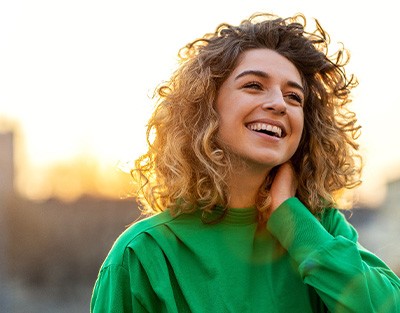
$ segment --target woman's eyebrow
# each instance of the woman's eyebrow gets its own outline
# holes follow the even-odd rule
[[[270,76],[269,74],[263,71],[257,70],[247,70],[242,72],[235,77],[235,81],[236,80],[244,76],[249,75],[254,75],[263,78],[269,78]]]
[[[234,80],[236,80],[244,76],[251,75],[257,76],[261,78],[270,78],[270,75],[267,73],[263,71],[257,70],[247,70],[240,73],[236,76]],[[299,84],[293,81],[288,81],[287,84],[289,86],[298,89],[304,94],[305,92],[304,87]]]
[[[299,90],[304,94],[305,94],[305,90],[304,87],[297,83],[293,81],[288,81],[287,84],[290,88],[291,87],[295,88]]]

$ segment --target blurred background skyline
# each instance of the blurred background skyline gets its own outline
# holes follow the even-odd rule
[[[178,48],[212,30],[221,22],[237,23],[255,12],[265,11],[287,17],[301,11],[307,18],[311,30],[314,26],[312,18],[317,18],[331,36],[333,53],[340,42],[352,52],[348,72],[356,74],[360,83],[353,96],[353,106],[363,127],[360,141],[365,163],[363,187],[359,188],[356,197],[366,205],[379,205],[385,194],[385,182],[400,176],[400,146],[395,136],[400,133],[400,97],[397,74],[400,70],[396,55],[399,46],[394,1],[384,0],[365,5],[352,1],[338,1],[324,5],[319,1],[236,1],[190,2],[174,0],[166,2],[153,0],[144,2],[77,0],[63,1],[41,0],[36,1],[16,0],[0,2],[0,129],[15,129],[17,142],[16,161],[17,174],[16,187],[21,194],[31,199],[43,199],[54,196],[69,199],[78,197],[88,189],[114,198],[128,190],[109,177],[119,176],[115,172],[118,164],[132,161],[145,150],[145,125],[152,109],[151,95],[157,84],[168,78],[175,67]],[[70,184],[83,173],[93,177],[80,184]]]

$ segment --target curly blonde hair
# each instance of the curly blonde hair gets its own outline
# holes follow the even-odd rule
[[[199,209],[209,212],[216,206],[226,207],[229,197],[226,179],[232,169],[232,162],[217,142],[217,134],[219,127],[219,118],[215,108],[216,99],[220,87],[234,69],[241,54],[250,49],[265,48],[274,50],[292,62],[301,74],[306,91],[304,110],[305,121],[301,142],[292,160],[299,182],[297,197],[315,214],[321,212],[324,207],[335,206],[335,194],[344,189],[353,188],[359,184],[362,165],[356,141],[360,130],[355,114],[348,109],[351,89],[358,84],[354,75],[347,76],[344,68],[349,59],[349,53],[343,46],[334,54],[328,54],[329,36],[315,19],[316,30],[305,32],[306,18],[300,14],[285,19],[269,14],[255,14],[238,25],[220,24],[213,33],[209,33],[185,46],[179,51],[180,65],[169,80],[157,87],[155,94],[157,99],[155,110],[149,121],[147,131],[148,151],[137,160],[131,173],[137,186],[135,195],[145,213],[152,214],[169,208],[174,215]],[[260,212],[267,212],[270,204],[269,188],[275,175],[273,170],[260,188],[256,205]]]

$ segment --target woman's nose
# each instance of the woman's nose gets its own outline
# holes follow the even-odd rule
[[[262,109],[272,111],[277,114],[282,115],[286,114],[287,106],[287,105],[283,96],[282,92],[279,90],[270,90],[265,100],[262,105]]]

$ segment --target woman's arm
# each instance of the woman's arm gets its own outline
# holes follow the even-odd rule
[[[353,227],[347,222],[341,213],[333,209],[328,213],[326,229],[297,198],[290,198],[281,205],[271,216],[267,224],[268,228],[297,263],[299,271],[305,283],[315,288],[321,298],[331,312],[375,312],[400,313],[400,279],[376,256],[362,247],[357,243],[357,234]],[[333,229],[328,228],[335,225]]]
[[[267,223],[267,227],[297,263],[299,271],[305,283],[313,287],[331,312],[375,312],[400,313],[400,279],[377,256],[363,248],[358,242],[358,236],[355,230],[338,210],[332,209],[325,212],[321,222],[295,197],[283,198],[293,194],[293,187],[295,183],[289,181],[295,177],[290,166],[285,166],[281,173],[276,174],[275,189],[271,189],[272,198],[275,194],[279,200],[272,203],[282,202],[273,211]]]

